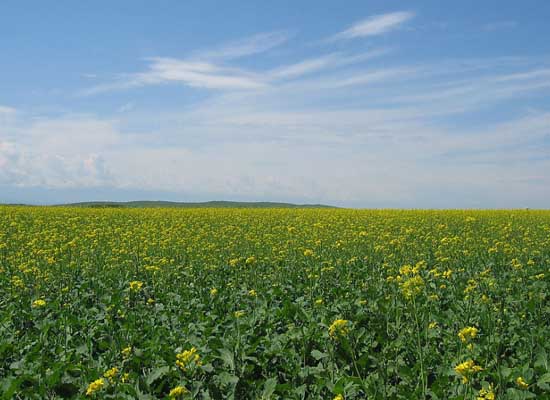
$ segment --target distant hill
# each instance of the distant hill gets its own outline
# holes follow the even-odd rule
[[[57,206],[79,207],[102,208],[337,208],[332,206],[319,204],[298,204],[274,202],[245,202],[223,201],[191,202],[152,201],[139,201],[119,202],[97,201],[91,202],[83,202],[58,205]]]

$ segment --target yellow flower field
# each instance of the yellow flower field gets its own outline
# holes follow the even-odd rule
[[[99,209],[42,207],[0,207],[0,391],[6,399],[87,398],[110,399],[366,399],[509,399],[550,398],[550,300],[550,211],[412,211],[321,209]]]

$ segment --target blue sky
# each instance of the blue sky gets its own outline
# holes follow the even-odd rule
[[[223,199],[227,200],[317,202],[354,207],[459,208],[549,208],[550,200],[550,1],[343,1],[220,2],[216,1],[93,1],[7,1],[0,6],[0,202],[54,203],[78,201],[154,199],[192,201]]]

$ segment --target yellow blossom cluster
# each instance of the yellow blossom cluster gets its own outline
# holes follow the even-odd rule
[[[470,359],[457,365],[454,369],[456,373],[462,377],[462,383],[468,383],[472,375],[482,370],[483,368],[475,363],[474,361]]]
[[[103,388],[105,384],[104,378],[100,378],[90,383],[87,388],[86,393],[87,396],[90,396],[97,392]]]
[[[184,395],[190,392],[189,391],[189,390],[183,386],[176,386],[169,392],[169,396],[171,399],[175,399],[179,398]]]
[[[193,366],[201,366],[201,358],[199,354],[198,355],[198,351],[194,346],[190,349],[182,352],[176,355],[176,364],[180,369],[184,371]]]
[[[143,286],[143,282],[139,281],[131,281],[129,285],[131,291],[137,292],[141,290]]]
[[[465,327],[458,332],[458,336],[463,343],[466,343],[472,340],[476,337],[478,333],[478,329],[475,327]]]
[[[342,319],[337,319],[330,325],[329,330],[329,336],[334,339],[336,339],[340,337],[344,337],[348,335],[350,330],[349,325],[350,324],[348,320]]]

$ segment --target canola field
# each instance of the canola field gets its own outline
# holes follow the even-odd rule
[[[539,399],[550,399],[550,211],[391,211],[323,209],[89,209],[33,207],[0,207],[0,392],[3,399]]]

